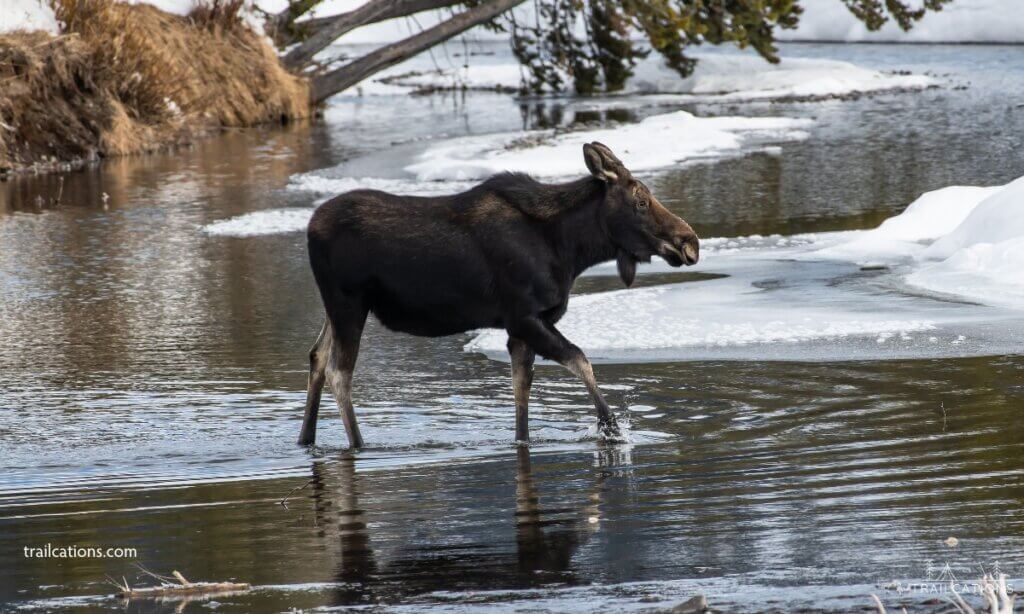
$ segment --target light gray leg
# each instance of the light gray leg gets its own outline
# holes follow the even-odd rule
[[[350,447],[355,448],[361,448],[364,444],[357,422],[352,401],[352,379],[359,348],[359,336],[342,341],[336,338],[330,360],[327,369],[327,379],[340,410],[342,419],[348,436]]]
[[[323,388],[325,381],[325,374],[332,348],[332,332],[330,328],[329,320],[325,320],[317,339],[309,352],[310,370],[308,378],[307,395],[303,422],[298,442],[301,445],[310,445],[315,442],[319,408]]]
[[[618,431],[617,422],[602,394],[597,384],[591,363],[581,351],[570,358],[560,363],[583,381],[597,410],[600,426],[607,434],[611,434],[610,430]]]
[[[525,443],[529,441],[528,414],[529,396],[533,379],[535,352],[525,342],[514,337],[510,337],[507,345],[511,360],[511,366],[516,412],[516,441]]]
[[[583,381],[597,410],[599,427],[604,435],[613,437],[621,434],[616,420],[597,385],[591,364],[582,351],[568,340],[550,323],[533,316],[514,321],[507,329],[510,336],[522,340],[541,356],[558,362]]]

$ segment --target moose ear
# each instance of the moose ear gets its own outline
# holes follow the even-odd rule
[[[618,179],[618,175],[612,168],[614,163],[610,160],[608,160],[601,150],[593,144],[583,144],[583,150],[585,162],[592,175],[596,178],[602,181],[613,181]]]

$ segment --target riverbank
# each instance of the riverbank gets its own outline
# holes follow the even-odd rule
[[[269,123],[284,123],[309,116],[311,109],[306,81],[284,70],[269,43],[237,19],[237,9],[198,10],[185,17],[170,14],[148,5],[127,5],[98,0],[60,0],[54,8],[61,26],[59,35],[41,31],[0,34],[0,123],[0,176],[21,171],[67,170],[98,159],[164,150],[187,143],[211,131]]]

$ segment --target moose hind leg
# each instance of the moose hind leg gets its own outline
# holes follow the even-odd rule
[[[336,399],[349,440],[350,448],[361,448],[364,444],[358,425],[352,401],[352,380],[360,345],[360,339],[367,315],[367,310],[358,305],[359,301],[353,301],[346,304],[344,309],[335,309],[331,318],[334,335],[332,352],[327,368],[327,381]]]
[[[331,354],[333,341],[333,334],[331,330],[329,320],[325,320],[318,337],[310,350],[309,356],[310,364],[304,417],[298,441],[298,445],[310,445],[315,443],[319,408],[322,392],[326,377],[326,371]]]
[[[529,396],[533,378],[533,369],[535,357],[535,352],[527,343],[514,337],[510,337],[507,345],[510,356],[516,415],[516,442],[529,442],[528,413]]]
[[[616,420],[598,387],[591,363],[580,349],[563,336],[553,325],[537,317],[519,319],[508,330],[510,337],[514,336],[523,340],[534,350],[543,357],[558,362],[583,381],[596,408],[599,424],[599,428],[604,435],[612,437],[619,436],[620,431]]]

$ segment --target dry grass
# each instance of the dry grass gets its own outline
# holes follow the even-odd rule
[[[189,19],[198,26],[207,28],[211,30],[230,30],[238,27],[242,10],[245,6],[245,0],[206,0],[196,4],[195,8],[189,13]]]
[[[40,33],[14,33],[0,38],[0,168],[23,167],[54,158],[63,161],[133,153],[166,148],[204,129],[286,121],[310,114],[306,81],[285,72],[272,48],[237,20],[242,0],[208,0],[187,18],[168,14],[147,5],[126,5],[107,0],[51,0],[64,32],[56,38]]]

